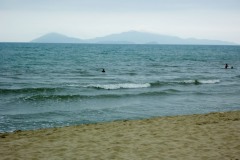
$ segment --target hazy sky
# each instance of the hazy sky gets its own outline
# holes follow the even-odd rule
[[[102,36],[113,33],[117,33],[132,30],[143,31],[162,34],[178,36],[184,38],[191,38],[189,37],[212,39],[222,40],[235,42],[240,44],[240,0],[0,0],[0,42],[6,41],[11,42],[26,42],[50,32],[56,32],[73,37],[85,39]]]

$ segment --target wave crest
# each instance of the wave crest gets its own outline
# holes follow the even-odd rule
[[[151,87],[159,87],[169,85],[185,85],[196,84],[194,85],[203,84],[213,84],[220,83],[220,80],[216,79],[208,80],[199,80],[195,79],[197,80],[187,80],[171,81],[166,81],[160,82],[162,81],[158,81],[151,83],[150,82]]]
[[[168,85],[172,85],[183,84],[181,85],[194,84],[196,85],[201,84],[213,84],[220,83],[220,80],[216,79],[212,79],[214,80],[187,80],[177,81],[161,82],[159,81],[151,83],[135,84],[137,83],[129,83],[111,84],[96,84],[85,86],[88,88],[104,89],[108,90],[125,89],[132,89],[143,88],[154,87],[158,87]]]
[[[185,80],[181,83],[190,84],[215,84],[220,82],[220,80],[216,79],[212,80]]]
[[[101,84],[91,85],[86,86],[90,88],[105,89],[109,90],[120,89],[132,89],[143,88],[147,88],[151,86],[149,83],[140,84],[128,83],[124,83],[120,84],[107,84],[99,85]]]
[[[0,89],[0,93],[5,94],[11,94],[13,93],[18,94],[31,93],[35,93],[50,92],[54,92],[60,89],[61,88],[23,88],[21,89]]]

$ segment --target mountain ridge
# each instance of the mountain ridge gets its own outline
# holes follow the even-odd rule
[[[46,34],[31,41],[31,42],[36,43],[84,43],[103,44],[180,44],[185,45],[183,44],[196,45],[238,45],[238,44],[231,42],[224,41],[218,40],[200,39],[194,38],[187,38],[185,39],[175,36],[164,35],[145,32],[131,31],[127,31],[129,32],[116,33],[108,35],[102,37],[98,37],[90,39],[82,39],[71,37],[70,37],[57,33],[54,32]]]
[[[50,33],[49,33],[35,39],[30,42],[37,43],[80,43],[84,42],[80,39],[66,36],[65,35],[54,32]]]

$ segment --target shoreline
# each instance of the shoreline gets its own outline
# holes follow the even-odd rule
[[[149,119],[137,120],[128,120],[108,122],[92,124],[86,124],[74,126],[23,131],[17,131],[10,133],[0,133],[0,154],[2,159],[80,159],[235,159],[240,159],[240,111],[231,111],[229,112],[216,112],[205,114],[199,114],[175,116],[159,117]]]

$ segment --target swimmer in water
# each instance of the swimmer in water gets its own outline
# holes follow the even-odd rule
[[[105,69],[102,69],[102,72],[105,72]]]
[[[229,68],[228,67],[228,64],[225,64],[225,69]]]

